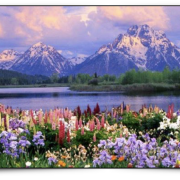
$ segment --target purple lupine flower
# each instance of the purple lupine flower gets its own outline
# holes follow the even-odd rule
[[[28,147],[30,144],[29,140],[28,142],[25,136],[18,136],[15,134],[11,132],[7,132],[3,131],[0,135],[0,143],[2,144],[3,152],[7,154],[8,155],[15,157],[20,157],[18,156],[22,153],[25,153],[24,148],[24,147]],[[23,146],[23,150],[22,148]]]
[[[95,168],[98,164],[98,166],[102,166],[104,164],[112,164],[111,156],[110,156],[106,150],[104,150],[100,152],[100,156],[93,161],[93,165]]]
[[[172,164],[169,158],[170,157],[167,157],[162,160],[162,165],[165,167],[170,167]]]
[[[42,132],[38,131],[33,137],[33,140],[32,140],[36,146],[40,145],[38,146],[44,146],[45,145],[44,140],[44,136],[43,138]]]
[[[100,144],[98,144],[98,146],[99,148],[106,145],[106,140],[100,140]]]
[[[25,129],[26,124],[21,120],[17,119],[10,119],[9,124],[9,128],[14,130],[20,128]]]
[[[179,151],[180,149],[180,145],[175,140],[165,141],[161,147],[159,147],[157,143],[155,138],[150,138],[148,134],[144,135],[145,142],[136,139],[136,135],[131,135],[127,140],[124,138],[117,138],[115,142],[113,142],[110,140],[103,141],[103,140],[100,141],[99,148],[102,149],[102,150],[98,158],[96,158],[93,162],[93,166],[96,167],[97,165],[100,166],[104,164],[109,164],[111,163],[110,154],[107,153],[113,151],[117,156],[118,157],[123,156],[131,163],[135,165],[133,166],[140,168],[147,167],[152,168],[157,167],[161,164],[165,167],[171,167],[175,165],[176,161],[180,159]]]
[[[53,164],[57,163],[57,159],[53,157],[49,157],[48,159],[48,163],[49,165],[53,165]]]
[[[21,136],[21,138],[19,142],[19,146],[26,147],[32,144],[27,140],[27,137],[23,136]]]

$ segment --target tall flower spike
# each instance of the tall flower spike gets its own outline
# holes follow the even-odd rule
[[[97,125],[97,130],[100,130],[101,126],[100,127],[100,122],[98,120]]]
[[[84,127],[82,127],[81,130],[81,135],[84,135]]]
[[[104,128],[104,123],[105,119],[104,121],[104,116],[103,114],[101,121],[101,127]]]
[[[39,111],[38,115],[39,123],[40,125],[42,121],[42,115],[43,117],[42,112],[43,111]]]
[[[78,129],[78,119],[76,119],[75,128],[77,132]]]
[[[65,137],[65,133],[64,124],[61,120],[60,122],[59,131],[59,144],[62,145],[63,145],[63,141]]]
[[[44,118],[44,123],[46,124],[48,119],[48,115],[46,110]]]
[[[93,138],[93,142],[96,142],[96,134],[94,134]]]
[[[79,124],[80,129],[82,126],[82,119],[80,117]]]
[[[95,128],[95,123],[93,118],[92,123],[92,130],[96,129]]]

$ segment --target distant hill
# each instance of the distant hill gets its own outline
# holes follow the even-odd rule
[[[31,84],[37,84],[47,82],[51,81],[50,80],[48,77],[41,75],[29,75],[20,73],[15,71],[0,69],[0,85],[7,85],[14,84],[14,85],[18,84],[22,85]]]

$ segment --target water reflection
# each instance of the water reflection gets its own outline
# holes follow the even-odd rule
[[[180,93],[175,92],[155,93],[143,93],[139,94],[135,93],[125,94],[117,92],[77,92],[71,91],[66,87],[57,87],[55,88],[10,88],[0,89],[0,103],[16,108],[18,107],[24,109],[38,109],[42,108],[44,110],[48,110],[57,107],[64,107],[62,108],[68,107],[71,109],[75,109],[79,104],[83,110],[86,108],[88,103],[92,108],[96,105],[97,101],[98,102],[102,110],[105,110],[106,105],[109,109],[115,107],[120,105],[123,100],[126,104],[131,104],[131,109],[138,110],[141,108],[142,104],[153,105],[157,105],[165,110],[167,110],[169,104],[174,103],[176,110],[180,108]]]

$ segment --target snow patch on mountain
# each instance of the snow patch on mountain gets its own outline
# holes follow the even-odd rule
[[[80,64],[85,61],[86,57],[73,57],[68,59],[72,64],[74,66],[78,65],[79,64]]]
[[[12,49],[9,50],[5,50],[0,53],[0,61],[9,61],[13,60],[19,56],[21,54],[16,51]]]
[[[71,65],[68,60],[61,55],[54,47],[47,45],[41,42],[38,42],[31,47],[19,58],[16,61],[11,68],[11,70],[19,71],[20,72],[30,74],[39,74],[43,75],[50,76],[54,73],[57,73],[62,75],[66,74],[71,67]]]
[[[82,63],[74,70],[78,73],[88,73],[92,74],[96,72],[100,74],[104,74],[106,73],[119,75],[119,74],[124,72],[133,68],[138,69],[150,70],[155,71],[162,71],[167,65],[171,69],[180,68],[180,49],[172,42],[168,39],[163,31],[159,30],[155,30],[145,24],[146,25],[135,25],[130,27],[125,34],[119,34],[117,38],[113,42],[103,46],[97,51],[92,55],[86,59],[87,60]]]
[[[18,52],[12,49],[8,50],[5,50],[0,53],[0,69],[9,69],[13,64],[17,58],[21,56],[21,53]]]

